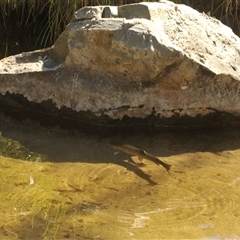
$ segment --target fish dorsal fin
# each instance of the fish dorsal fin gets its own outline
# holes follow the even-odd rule
[[[145,156],[145,150],[138,148],[138,152],[141,154],[144,154]]]

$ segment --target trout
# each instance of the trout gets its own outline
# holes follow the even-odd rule
[[[162,165],[166,170],[168,173],[172,165],[170,165],[160,160],[160,159],[153,155],[149,153],[142,149],[129,145],[120,145],[113,143],[112,143],[108,145],[116,150],[121,151],[133,156],[137,156],[140,161],[142,162],[144,158],[151,161],[158,165]]]

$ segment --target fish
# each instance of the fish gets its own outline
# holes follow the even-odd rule
[[[162,165],[164,167],[167,172],[169,172],[172,165],[166,163],[161,160],[155,156],[149,153],[142,149],[131,145],[125,144],[126,145],[121,145],[114,143],[110,143],[109,146],[118,151],[121,151],[128,154],[133,156],[137,156],[142,163],[143,159],[146,159],[153,162],[158,165]]]

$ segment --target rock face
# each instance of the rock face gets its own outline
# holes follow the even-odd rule
[[[240,40],[230,29],[217,20],[190,8],[184,5],[178,5],[168,1],[161,1],[153,3],[146,2],[115,7],[109,6],[87,7],[81,9],[75,13],[72,21],[51,48],[11,56],[0,61],[0,103],[9,104],[15,107],[23,107],[27,109],[60,116],[67,118],[76,119],[99,125],[120,125],[125,126],[140,125],[151,125],[157,127],[165,126],[198,127],[238,124],[238,117],[240,113]]]

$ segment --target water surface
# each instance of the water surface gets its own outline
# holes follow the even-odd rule
[[[28,123],[16,124],[11,122],[1,124],[0,130],[4,136],[19,141],[21,145],[38,154],[48,155],[48,162],[30,162],[0,156],[0,175],[1,179],[0,202],[0,239],[175,239],[191,238],[200,239],[240,239],[240,207],[239,203],[240,187],[240,129],[224,129],[209,131],[166,132],[157,134],[142,134],[134,135],[105,137],[85,135],[77,131],[65,131],[56,128],[49,130]],[[114,155],[114,150],[107,145],[111,140],[140,147],[157,156],[165,162],[173,165],[169,175],[164,168],[146,160],[147,165],[143,167],[136,166],[133,161],[138,162],[137,158],[121,153]]]

